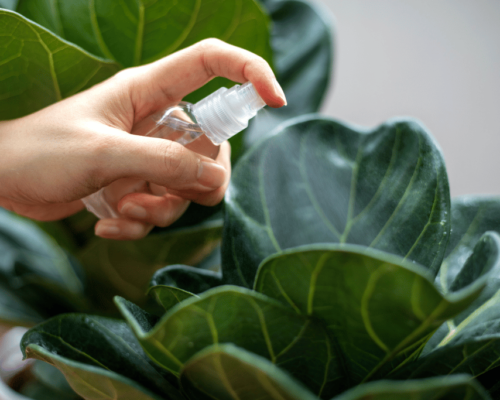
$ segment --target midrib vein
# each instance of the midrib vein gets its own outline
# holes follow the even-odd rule
[[[229,26],[226,31],[222,36],[222,40],[228,42],[230,38],[234,32],[240,24],[242,15],[242,9],[243,7],[242,0],[236,0],[234,16]]]
[[[53,83],[54,89],[56,95],[57,101],[62,100],[62,97],[57,77],[52,53],[43,40],[40,35],[38,31],[31,26],[30,24],[25,24],[35,33],[38,38],[40,43],[44,49],[47,53],[49,64],[50,71]]]
[[[98,23],[97,18],[95,6],[95,0],[89,0],[89,10],[92,28],[99,47],[105,56],[109,59],[116,61],[116,60],[109,50],[103,39]]]
[[[139,15],[138,22],[136,39],[134,57],[134,65],[140,65],[142,56],[143,41],[144,31],[144,21],[145,15],[144,17],[145,12],[144,7],[142,0],[139,3]]]

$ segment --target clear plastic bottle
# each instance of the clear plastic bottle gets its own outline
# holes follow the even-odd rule
[[[183,102],[153,115],[145,119],[135,126],[132,133],[145,136],[162,138],[178,142],[191,150],[214,159],[218,156],[220,144],[244,129],[248,126],[248,122],[266,104],[260,97],[251,83],[248,82],[242,85],[236,85],[230,89],[222,88],[213,93],[195,104]],[[162,195],[166,193],[166,189],[139,179],[126,178],[118,180],[81,200],[89,210],[99,218],[119,218],[120,214],[117,209],[117,205],[121,198],[130,193],[138,192]]]

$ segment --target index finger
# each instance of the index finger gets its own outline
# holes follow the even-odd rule
[[[134,99],[134,108],[138,111],[137,104],[145,97],[157,94],[163,98],[165,104],[178,102],[188,94],[199,88],[216,76],[221,76],[240,83],[250,81],[264,101],[271,107],[280,107],[286,104],[285,96],[268,63],[262,58],[246,50],[226,43],[216,39],[207,39],[150,64],[136,69],[138,77],[134,79],[135,83],[133,93],[142,97]]]

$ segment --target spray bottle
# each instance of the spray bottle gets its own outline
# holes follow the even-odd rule
[[[236,85],[230,89],[221,88],[195,104],[181,102],[174,106],[153,115],[142,121],[134,127],[133,133],[139,135],[162,138],[174,141],[183,145],[191,150],[214,159],[217,157],[221,143],[240,132],[248,126],[248,121],[255,116],[260,109],[264,107],[265,103],[260,97],[251,83],[248,82],[242,85]],[[165,189],[157,185],[150,184],[140,179],[125,178],[120,179],[92,194],[82,199],[87,209],[101,219],[108,218],[117,218],[121,216],[117,209],[117,204],[125,195],[135,192],[149,193],[157,195],[166,194]]]

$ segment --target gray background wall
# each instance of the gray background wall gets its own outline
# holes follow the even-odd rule
[[[500,0],[315,0],[336,15],[336,60],[334,82],[322,111],[326,114],[345,121],[366,126],[374,126],[393,116],[413,116],[421,120],[435,136],[444,152],[453,196],[475,193],[488,194],[500,194]]]

